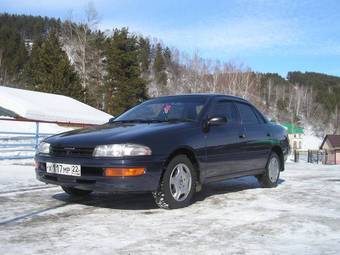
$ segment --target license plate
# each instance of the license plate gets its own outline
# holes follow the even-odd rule
[[[48,163],[47,161],[46,165],[46,169],[47,173],[51,173],[64,175],[75,176],[81,176],[81,166],[79,165],[64,164],[58,163]]]

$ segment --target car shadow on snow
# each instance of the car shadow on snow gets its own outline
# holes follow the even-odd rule
[[[65,193],[58,193],[53,196],[53,198],[69,203],[75,203],[84,205],[89,206],[112,209],[129,210],[143,210],[156,209],[157,207],[154,202],[153,197],[151,193],[131,193],[127,194],[113,193],[93,193],[85,197],[79,198],[74,198]]]
[[[88,206],[112,209],[127,210],[145,210],[156,209],[158,208],[154,202],[152,194],[148,193],[131,193],[127,194],[115,193],[92,193],[91,195],[81,198],[74,198],[65,193],[60,193],[53,195],[53,198],[67,203],[74,204],[74,203]],[[222,194],[237,192],[245,190],[261,188],[255,177],[248,176],[250,177],[244,177],[223,181],[211,183],[204,185],[201,191],[197,193],[194,198],[194,201],[202,201],[212,196]],[[281,178],[279,181],[279,185],[285,181]]]
[[[222,181],[210,183],[207,184],[202,187],[202,191],[196,194],[195,199],[195,201],[202,201],[211,196],[215,195],[231,193],[238,192],[245,190],[261,188],[260,184],[259,183],[255,177],[251,176],[246,176],[248,177],[241,177],[239,178]],[[285,180],[283,179],[279,179],[278,184],[278,185],[282,184]]]

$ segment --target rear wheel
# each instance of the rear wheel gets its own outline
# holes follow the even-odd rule
[[[75,196],[80,197],[88,195],[94,191],[90,190],[82,190],[75,188],[62,186],[62,189],[68,194],[72,196]]]
[[[256,176],[258,180],[262,187],[267,188],[269,188],[276,187],[279,179],[280,173],[280,160],[278,155],[274,152],[272,152],[268,160],[265,172],[262,175]]]
[[[195,192],[197,179],[196,172],[190,160],[184,155],[178,155],[171,160],[167,167],[165,171],[159,187],[158,191],[154,192],[153,195],[156,203],[160,208],[167,209],[172,209],[185,207],[189,205]]]

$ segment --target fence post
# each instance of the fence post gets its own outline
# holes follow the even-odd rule
[[[307,154],[307,163],[310,163],[310,151],[308,149]]]
[[[37,148],[39,144],[39,122],[36,122],[36,126],[35,139],[35,148]]]

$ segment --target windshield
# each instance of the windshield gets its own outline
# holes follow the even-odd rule
[[[164,121],[196,121],[206,102],[206,97],[165,97],[167,98],[162,98],[150,100],[143,103],[134,107],[113,120],[113,122],[144,121],[148,122],[149,121],[161,122]]]

